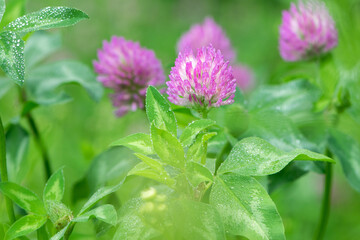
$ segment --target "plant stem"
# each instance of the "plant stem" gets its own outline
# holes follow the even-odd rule
[[[30,111],[26,113],[25,118],[26,118],[29,125],[32,133],[35,139],[35,142],[39,150],[40,150],[43,161],[44,168],[45,170],[45,174],[46,180],[49,179],[52,174],[50,164],[50,158],[44,143],[43,142],[41,136],[34,118],[31,113],[31,111]],[[25,91],[19,88],[19,92],[20,100],[23,104],[24,103],[28,100],[27,99]]]
[[[206,109],[207,108],[203,109],[202,113],[202,117],[203,119],[207,119],[208,114],[208,110]]]
[[[52,174],[50,164],[49,156],[46,148],[43,142],[39,132],[35,121],[33,117],[30,112],[26,114],[26,118],[28,122],[35,139],[35,141],[41,153],[43,161],[45,172],[46,180],[49,179]]]
[[[229,151],[229,147],[231,150],[231,145],[228,141],[223,147],[221,151],[217,157],[216,159],[215,166],[215,174],[216,174],[218,169],[223,162],[223,157],[226,152]]]
[[[71,234],[72,233],[75,226],[75,222],[71,222],[67,230],[64,235],[64,240],[68,240]]]
[[[330,213],[331,197],[332,174],[332,163],[326,163],[325,172],[325,178],[324,191],[322,205],[320,219],[319,224],[317,228],[316,234],[314,239],[318,240],[322,240],[324,237]],[[331,155],[330,151],[328,155]]]
[[[4,130],[2,121],[0,115],[0,167],[1,181],[5,182],[8,181],[7,169],[6,154],[6,143]],[[6,207],[10,223],[11,224],[16,221],[15,220],[15,215],[12,201],[6,196],[4,196],[5,200]]]

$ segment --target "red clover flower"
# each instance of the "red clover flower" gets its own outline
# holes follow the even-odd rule
[[[129,111],[133,111],[144,108],[144,101],[147,87],[150,85],[154,86],[164,84],[165,78],[161,63],[156,57],[154,52],[140,46],[138,42],[127,41],[122,37],[113,36],[110,42],[103,41],[103,49],[98,50],[98,56],[99,60],[93,62],[95,70],[98,75],[98,79],[105,87],[113,89],[114,92],[111,96],[113,104],[117,109],[115,112],[118,117],[122,116]]]

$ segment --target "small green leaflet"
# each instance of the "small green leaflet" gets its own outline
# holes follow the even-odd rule
[[[199,133],[207,128],[216,124],[216,122],[210,119],[200,119],[202,120],[198,120],[191,123],[185,128],[179,139],[183,147],[187,147],[191,145],[195,140],[196,137]]]
[[[303,149],[296,149],[290,152],[285,152],[275,147],[263,139],[255,137],[250,137],[240,140],[234,147],[227,158],[218,170],[219,175],[230,172],[237,173],[246,176],[264,176],[278,172],[286,166],[290,162],[294,160],[323,161],[335,163],[333,160],[324,155],[313,152]]]
[[[4,29],[8,31],[13,31],[21,33],[31,32],[39,30],[44,30],[54,28],[71,26],[84,19],[87,19],[88,17],[85,13],[79,10],[73,8],[65,7],[48,7],[39,11],[28,14],[24,16],[18,18],[12,22],[7,25]]]
[[[46,204],[47,201],[56,201],[61,202],[62,199],[64,194],[65,188],[65,181],[63,173],[63,169],[60,169],[57,171],[50,177],[45,186],[43,194],[43,200]]]
[[[225,231],[231,234],[244,236],[253,240],[285,240],[284,227],[280,216],[275,205],[266,191],[253,177],[243,176],[233,174],[216,176],[214,185],[210,194],[210,204],[214,206],[217,209],[221,216],[225,226]]]
[[[196,162],[200,162],[204,164],[206,161],[207,152],[207,148],[208,140],[218,134],[215,132],[212,132],[208,133],[202,133],[197,136],[195,141],[189,148],[186,154],[186,160],[189,161],[191,160]]]
[[[0,23],[2,19],[5,12],[5,8],[6,8],[5,4],[5,0],[0,0]]]
[[[169,104],[163,96],[159,92],[155,87],[149,86],[147,90],[146,97],[146,111],[150,124],[154,124],[157,128],[169,131],[172,135],[177,136],[177,126],[175,116]]]
[[[121,145],[129,148],[134,151],[134,152],[139,153],[146,155],[154,154],[150,137],[149,135],[142,133],[136,133],[120,139],[112,143],[110,146],[117,146]]]
[[[165,170],[159,171],[155,169],[150,167],[147,163],[143,162],[141,162],[138,164],[133,168],[129,171],[128,175],[136,175],[145,177],[156,181],[167,185],[172,188],[173,188],[175,183],[174,179],[170,178],[168,174]]]
[[[160,129],[156,127],[152,123],[151,128],[151,138],[153,145],[154,150],[160,158],[162,162],[179,168],[183,168],[185,164],[184,150],[182,146],[176,137],[166,130]]]
[[[360,144],[356,140],[349,136],[335,129],[331,129],[330,133],[329,142],[328,144],[331,152],[339,159],[344,172],[347,179],[350,185],[356,190],[360,193]]]
[[[0,191],[5,195],[15,202],[18,205],[29,213],[33,213],[37,214],[42,215],[46,214],[43,204],[37,195],[28,189],[21,186],[15,183],[9,182],[1,182],[0,185]]]
[[[14,32],[9,31],[5,31],[0,33],[0,66],[7,75],[14,80],[17,84],[22,85],[24,81],[25,70],[24,51],[24,41]]]
[[[5,238],[4,240],[9,240],[22,236],[26,235],[36,230],[42,226],[43,225],[44,225],[47,220],[47,216],[35,215],[30,214],[30,215],[25,216],[16,221],[8,230],[6,233]]]
[[[118,184],[114,186],[104,187],[101,188],[96,191],[84,205],[80,211],[78,215],[79,216],[80,216],[86,212],[92,207],[99,201],[106,196],[118,190],[122,184],[123,182],[123,181]]]
[[[117,221],[117,213],[113,205],[106,204],[98,207],[89,211],[85,213],[80,216],[73,219],[72,222],[85,222],[92,218],[95,218],[104,222],[112,225],[116,225]]]

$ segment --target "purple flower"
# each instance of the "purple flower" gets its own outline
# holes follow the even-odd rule
[[[140,46],[138,42],[128,41],[121,37],[113,36],[110,42],[103,41],[103,49],[98,50],[98,55],[99,61],[94,61],[94,66],[95,70],[98,75],[97,79],[106,87],[114,90],[114,92],[111,96],[114,106],[118,109],[115,112],[118,117],[122,116],[129,111],[134,111],[139,108],[144,108],[144,101],[147,87],[150,85],[156,86],[164,83],[165,79],[161,63],[156,57],[154,52]]]
[[[222,53],[225,59],[231,62],[235,60],[235,52],[231,45],[230,41],[220,26],[216,24],[212,18],[205,18],[203,25],[197,24],[192,26],[190,30],[181,37],[178,43],[178,52],[184,52],[189,49],[195,52],[197,51],[197,49],[211,44],[215,49],[219,49]]]
[[[189,50],[183,53],[181,51],[175,63],[175,67],[172,68],[169,76],[171,80],[167,82],[168,87],[167,92],[169,96],[168,99],[175,104],[194,108],[199,111],[206,111],[211,107],[219,107],[219,106],[233,103],[234,94],[236,89],[236,81],[233,76],[231,68],[228,61],[225,61],[221,52],[210,45],[210,46],[198,49],[196,57],[193,53],[193,51]]]
[[[282,24],[280,27],[280,53],[283,59],[287,61],[297,61],[311,58],[322,54],[328,52],[336,46],[338,41],[337,30],[336,32],[335,24],[324,3],[319,1],[309,1],[304,2],[300,1],[297,6],[292,3],[289,11],[283,11]]]

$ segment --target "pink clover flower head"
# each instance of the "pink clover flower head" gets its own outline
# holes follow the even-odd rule
[[[330,15],[327,8],[324,3],[317,0],[308,0],[304,2],[300,0],[297,6],[292,3],[289,11],[283,11],[282,22],[280,29],[280,42],[279,47],[282,58],[286,61],[296,61],[309,59],[328,52],[336,46],[338,42],[338,36],[334,21]]]
[[[175,64],[172,68],[169,76],[170,80],[166,83],[168,87],[167,91],[169,101],[175,104],[193,108],[199,111],[207,110],[211,108],[233,103],[234,94],[236,90],[236,81],[232,74],[231,66],[229,66],[229,62],[224,60],[224,58],[220,50],[216,50],[213,46],[209,45],[209,46],[198,49],[196,55],[193,54],[193,51],[189,50],[184,53],[180,52]]]
[[[166,81],[161,63],[156,57],[154,52],[145,48],[142,48],[138,42],[128,41],[121,37],[112,37],[110,42],[104,41],[103,44],[103,48],[98,50],[98,61],[94,61],[93,63],[95,71],[98,75],[97,80],[102,83],[104,87],[110,88],[114,90],[114,93],[110,95],[112,99],[113,105],[118,109],[114,112],[119,117],[124,115],[129,111],[133,111],[144,108],[144,101],[147,87],[150,85],[154,86],[163,84]]]
[[[202,24],[196,24],[191,27],[189,31],[182,35],[178,43],[178,52],[184,52],[189,49],[195,52],[197,51],[197,49],[211,44],[215,49],[219,49],[222,53],[225,59],[229,60],[231,62],[235,60],[235,52],[231,44],[229,39],[226,35],[221,27],[215,23],[215,21],[211,18],[206,18]]]

